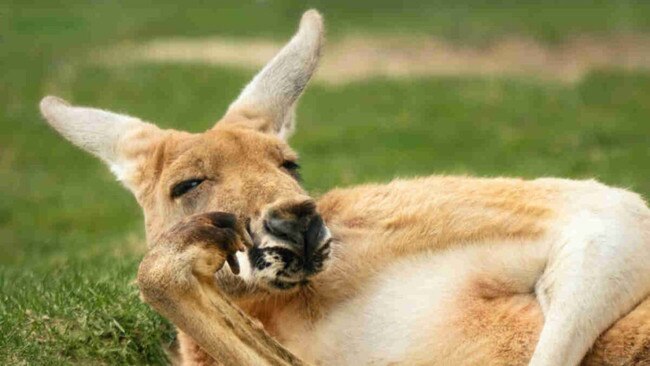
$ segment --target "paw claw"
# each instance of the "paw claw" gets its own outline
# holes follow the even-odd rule
[[[237,259],[235,255],[233,254],[229,254],[226,258],[226,259],[228,263],[229,267],[233,274],[238,275],[240,272],[240,267]]]

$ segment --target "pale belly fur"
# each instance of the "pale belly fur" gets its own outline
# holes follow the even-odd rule
[[[492,348],[480,347],[488,340],[479,335],[470,344],[472,328],[487,319],[466,319],[473,316],[482,316],[470,309],[490,311],[490,307],[498,305],[500,311],[518,313],[526,318],[525,329],[518,330],[526,333],[529,344],[522,345],[526,351],[532,351],[542,320],[541,310],[534,296],[535,281],[543,271],[549,246],[539,243],[531,244],[509,242],[502,244],[479,244],[442,252],[425,254],[399,259],[375,277],[373,283],[355,297],[333,307],[324,318],[311,327],[292,316],[290,311],[280,316],[285,327],[280,332],[289,335],[282,343],[307,361],[325,365],[382,365],[398,363],[455,364],[477,364],[491,358],[484,352],[494,352]],[[494,296],[502,297],[504,301],[490,302]],[[507,326],[521,326],[513,323]]]

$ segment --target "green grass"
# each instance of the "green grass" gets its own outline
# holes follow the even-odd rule
[[[0,312],[3,316],[2,323],[3,337],[0,350],[4,351],[2,363],[6,365],[23,363],[45,365],[56,363],[105,364],[163,363],[167,360],[161,346],[171,343],[172,337],[169,325],[160,318],[153,315],[137,297],[137,288],[130,282],[136,262],[132,259],[111,260],[98,258],[89,263],[73,263],[44,271],[19,269],[1,270],[0,275],[0,285],[1,293]]]
[[[146,2],[44,2],[28,5],[10,1],[0,5],[0,120],[0,364],[157,364],[165,362],[161,346],[172,340],[171,327],[140,302],[132,282],[144,248],[141,212],[127,191],[120,187],[102,164],[63,141],[40,120],[36,105],[43,94],[58,94],[78,103],[127,112],[168,127],[198,131],[208,128],[219,116],[252,74],[246,72],[202,66],[148,65],[107,68],[85,62],[86,53],[103,45],[170,35],[197,36],[218,33],[245,36],[289,37],[302,10],[314,6],[325,12],[331,38],[349,32],[436,34],[461,42],[479,42],[515,32],[553,43],[575,33],[649,32],[650,28],[650,3],[627,1],[593,2],[575,0],[524,5],[514,1],[497,6],[483,1],[410,1],[399,7],[387,0],[361,3],[345,1],[294,1],[220,2],[207,9],[198,7],[199,2],[150,4]],[[299,108],[299,130],[292,143],[301,154],[306,186],[313,192],[323,192],[334,186],[433,173],[594,178],[650,196],[650,74],[604,70],[592,74],[575,86],[511,78],[435,78],[395,81],[379,79],[337,87],[311,86]]]

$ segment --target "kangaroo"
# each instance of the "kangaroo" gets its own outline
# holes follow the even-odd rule
[[[121,183],[133,193],[144,212],[148,249],[137,275],[142,298],[179,328],[180,353],[183,365],[312,363],[327,365],[395,364],[416,365],[597,365],[650,364],[650,210],[638,194],[592,181],[545,178],[534,180],[437,176],[332,190],[314,200],[299,184],[297,154],[286,143],[295,126],[295,105],[317,67],[325,32],[321,15],[313,9],[304,13],[295,36],[249,83],[214,127],[201,134],[162,129],[133,117],[92,108],[73,106],[58,97],[46,96],[39,106],[44,117],[62,136],[105,161]],[[216,334],[216,324],[228,325],[240,337],[248,337],[248,329],[263,329],[266,344],[281,343],[278,357],[250,352],[242,356],[215,346],[233,344],[238,338]],[[235,326],[230,317],[252,318],[245,329]],[[237,305],[238,311],[218,311],[223,301]]]

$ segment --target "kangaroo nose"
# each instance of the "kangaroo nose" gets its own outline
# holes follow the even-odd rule
[[[311,259],[314,257],[314,253],[324,238],[326,229],[322,217],[317,214],[310,220],[310,222],[304,236],[305,241],[304,246],[304,255],[306,259],[305,264],[305,270],[311,273],[316,272],[315,262]]]
[[[265,230],[270,234],[277,238],[286,242],[299,254],[305,258],[308,263],[321,238],[324,225],[322,218],[316,211],[316,207],[313,201],[306,201],[299,204],[282,207],[276,209],[268,213],[263,223]]]
[[[304,243],[303,232],[304,231],[298,220],[291,220],[275,217],[264,220],[264,226],[265,230],[275,237],[288,242],[293,246],[302,247]]]

